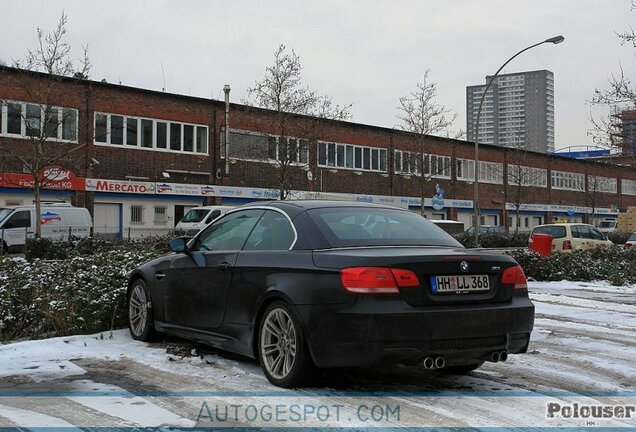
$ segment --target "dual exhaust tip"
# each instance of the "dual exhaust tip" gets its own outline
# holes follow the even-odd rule
[[[423,368],[427,370],[431,370],[444,368],[446,365],[446,359],[442,356],[433,357],[429,356],[424,358],[420,363]],[[508,355],[507,351],[503,350],[504,351],[496,351],[492,352],[490,357],[490,361],[495,363],[498,362],[503,362],[507,361]]]
[[[507,351],[495,351],[491,353],[490,361],[493,362],[504,362],[508,359],[508,355]]]
[[[423,368],[428,370],[439,369],[443,368],[446,364],[446,362],[445,358],[441,356],[436,356],[438,357],[427,357],[422,360],[421,364]]]

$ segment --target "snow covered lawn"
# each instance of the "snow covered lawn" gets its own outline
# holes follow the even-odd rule
[[[0,427],[149,427],[170,426],[176,428],[246,426],[281,427],[313,426],[402,427],[454,426],[459,427],[619,426],[636,427],[636,414],[628,408],[636,406],[636,287],[615,287],[603,282],[564,282],[530,282],[530,294],[536,304],[536,322],[528,355],[511,356],[506,363],[488,364],[464,377],[444,376],[408,367],[330,371],[323,375],[323,387],[296,391],[283,390],[270,385],[253,361],[214,353],[198,357],[181,357],[167,354],[164,344],[147,344],[133,341],[125,330],[89,336],[78,336],[0,345]],[[592,418],[598,412],[606,413],[605,418]]]

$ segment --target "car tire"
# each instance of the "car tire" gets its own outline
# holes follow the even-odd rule
[[[464,375],[477,369],[485,363],[483,362],[472,363],[467,365],[453,366],[447,366],[439,370],[440,373],[451,375]]]
[[[128,325],[132,338],[136,340],[146,341],[150,341],[154,340],[156,333],[154,326],[151,304],[150,292],[145,281],[141,279],[136,279],[133,283],[128,295]]]
[[[313,380],[316,372],[316,368],[311,357],[301,325],[291,307],[282,301],[277,301],[270,304],[263,313],[258,328],[258,357],[264,374],[272,384],[285,388],[295,388],[305,386]]]

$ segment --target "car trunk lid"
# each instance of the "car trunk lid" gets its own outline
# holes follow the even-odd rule
[[[313,257],[314,263],[319,268],[341,269],[347,267],[385,267],[407,269],[415,272],[420,281],[419,287],[400,289],[401,295],[407,303],[415,306],[432,305],[446,305],[468,303],[502,302],[510,301],[513,291],[512,286],[501,285],[501,275],[506,268],[516,265],[515,261],[507,255],[472,251],[467,249],[436,247],[359,247],[314,251]],[[488,289],[484,288],[485,278],[488,282]]]

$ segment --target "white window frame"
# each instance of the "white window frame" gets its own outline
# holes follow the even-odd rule
[[[388,165],[388,149],[381,147],[363,146],[346,143],[341,143],[326,141],[317,141],[317,167],[341,170],[387,173],[389,168]],[[329,165],[329,146],[334,145],[334,165]],[[348,167],[347,146],[352,148],[351,154],[353,158],[352,167]],[[325,155],[325,163],[320,163],[320,147],[324,145]],[[365,151],[369,153],[369,168],[364,168]],[[338,166],[338,160],[339,148],[343,157],[342,166]],[[360,163],[358,166],[356,162],[358,151],[360,151]],[[374,158],[378,168],[373,169],[374,163]],[[384,154],[384,168],[382,162]]]
[[[229,128],[229,132],[234,133],[261,137],[272,138],[276,140],[276,158],[274,159],[268,157],[260,159],[254,158],[246,158],[233,156],[229,156],[230,160],[238,160],[250,162],[255,162],[275,164],[280,163],[280,146],[278,145],[280,136],[271,134],[266,134],[252,131]],[[296,162],[289,162],[289,166],[297,166],[301,167],[309,165],[309,139],[291,136],[283,137],[288,140],[288,144],[287,148],[289,149],[289,140],[297,140],[296,151]],[[224,146],[225,134],[223,128],[221,131],[221,159],[225,160],[225,144]],[[307,162],[300,162],[301,150],[300,141],[306,141],[305,152],[305,158]],[[230,148],[232,144],[231,138],[229,144]]]
[[[468,159],[458,158],[456,161],[457,179],[463,181],[470,182],[474,182],[475,176],[474,177],[475,169],[475,161],[472,159]]]
[[[31,139],[32,137],[26,134],[26,105],[34,105],[40,107],[40,131],[45,127],[45,104],[15,100],[10,100],[6,99],[1,101],[0,108],[1,125],[0,132],[0,136],[22,139]],[[51,105],[50,108],[57,110],[58,120],[56,137],[47,137],[45,141],[68,143],[78,143],[79,135],[79,111],[75,108]],[[19,134],[7,133],[8,121],[8,104],[19,104],[21,108],[20,120],[21,124],[21,130]],[[71,140],[63,139],[63,114],[64,110],[72,110],[75,114],[75,129],[74,131],[75,139]]]
[[[503,184],[503,164],[495,162],[479,161],[479,182],[482,183],[499,184]]]
[[[622,179],[621,182],[621,194],[626,195],[636,196],[636,180],[626,179]]]
[[[557,190],[568,190],[580,192],[585,192],[585,175],[578,173],[564,171],[552,170],[551,173],[551,188]]]
[[[154,208],[154,216],[153,223],[156,225],[166,225],[168,222],[168,207],[164,205],[155,205]],[[162,215],[163,216],[163,220],[158,219],[158,215]],[[162,212],[158,212],[157,210],[162,210]]]
[[[514,177],[517,169],[521,168],[521,170],[526,172],[523,175],[521,186],[547,188],[547,170],[542,168],[530,167],[522,165],[508,164],[507,167],[507,180],[509,185],[514,186],[519,186],[519,179]]]
[[[588,175],[588,192],[598,192],[603,193],[616,194],[618,189],[617,186],[617,179],[608,177]],[[593,191],[591,187],[596,183],[596,187]]]
[[[144,206],[142,205],[132,204],[130,207],[130,216],[129,221],[131,225],[143,225],[144,223]],[[140,220],[133,220],[136,213],[135,209],[139,209],[139,216]]]
[[[93,115],[93,141],[94,145],[126,149],[163,152],[191,155],[209,156],[209,129],[207,125],[195,123],[189,123],[164,119],[144,117],[124,114],[95,111]],[[111,144],[111,116],[119,116],[123,117],[123,133],[122,144]],[[181,141],[180,150],[174,150],[170,148],[170,123],[181,124]],[[152,121],[152,147],[143,147],[141,139],[142,124],[142,120]],[[106,115],[106,142],[97,141],[96,132],[96,123],[98,115]],[[128,118],[137,120],[137,133],[135,146],[127,144],[128,135],[127,130]],[[193,127],[193,151],[187,151],[183,150],[184,138],[184,128],[185,125]],[[158,132],[157,123],[166,123],[166,148],[161,148],[157,147],[157,142]],[[197,151],[197,140],[199,132],[199,128],[203,128],[203,136],[205,136],[205,151],[201,152]]]

